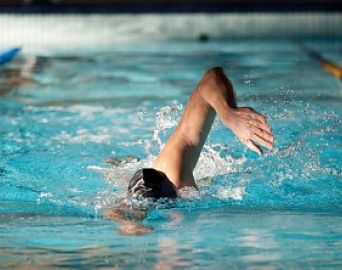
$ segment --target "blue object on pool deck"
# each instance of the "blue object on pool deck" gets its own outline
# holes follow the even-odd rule
[[[0,52],[0,65],[2,65],[10,61],[20,50],[20,48],[12,48],[10,49],[9,49],[3,52]]]

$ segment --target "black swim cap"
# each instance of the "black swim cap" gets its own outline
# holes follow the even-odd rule
[[[163,198],[177,198],[177,193],[176,188],[171,182],[168,178],[163,172],[156,170],[152,168],[144,168],[137,171],[133,176],[129,183],[128,188],[128,195],[133,197],[152,198],[156,199]]]

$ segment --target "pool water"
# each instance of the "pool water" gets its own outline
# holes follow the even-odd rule
[[[28,59],[34,59],[35,67],[23,83],[11,85],[3,74],[0,79],[5,90],[0,99],[0,264],[3,269],[214,269],[342,269],[342,127],[341,123],[342,103],[341,81],[322,70],[321,65],[303,53],[298,45],[305,44],[319,51],[328,58],[342,64],[341,39],[303,39],[295,41],[272,39],[235,39],[199,43],[195,41],[150,42],[142,44],[116,45],[111,48],[93,48],[78,50],[54,49],[33,55],[24,52],[1,70],[17,70]],[[137,168],[151,164],[179,119],[189,96],[206,69],[213,66],[223,66],[234,85],[240,106],[249,106],[267,115],[276,137],[275,150],[260,157],[244,148],[229,130],[216,121],[196,169],[195,176],[199,180],[200,194],[190,192],[187,198],[177,200],[174,209],[152,209],[142,224],[153,228],[153,232],[143,236],[125,236],[118,233],[116,223],[103,217],[103,212],[115,204],[115,200],[124,194],[127,181]],[[210,177],[211,181],[202,180]]]

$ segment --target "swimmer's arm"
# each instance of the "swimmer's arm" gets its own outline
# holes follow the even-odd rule
[[[153,229],[142,224],[139,222],[146,217],[147,211],[143,210],[129,209],[126,205],[122,205],[110,209],[106,211],[104,216],[111,219],[115,221],[119,224],[119,232],[124,235],[143,235],[149,233],[153,231]]]
[[[178,189],[188,186],[196,187],[193,175],[193,171],[196,165],[201,151],[205,141],[209,133],[216,114],[218,114],[224,125],[233,131],[240,141],[250,149],[260,154],[262,153],[259,144],[272,150],[273,136],[264,116],[250,108],[238,108],[236,102],[235,94],[231,83],[224,73],[222,68],[214,68],[207,71],[191,96],[178,125],[163,148],[154,165],[154,168],[163,171],[176,186]]]

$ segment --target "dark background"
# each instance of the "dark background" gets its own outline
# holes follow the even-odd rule
[[[342,11],[342,0],[0,0],[0,12],[13,12],[34,13],[39,12],[88,13],[98,13],[133,12],[139,13],[160,12],[252,12],[275,12],[283,12],[332,11]]]

